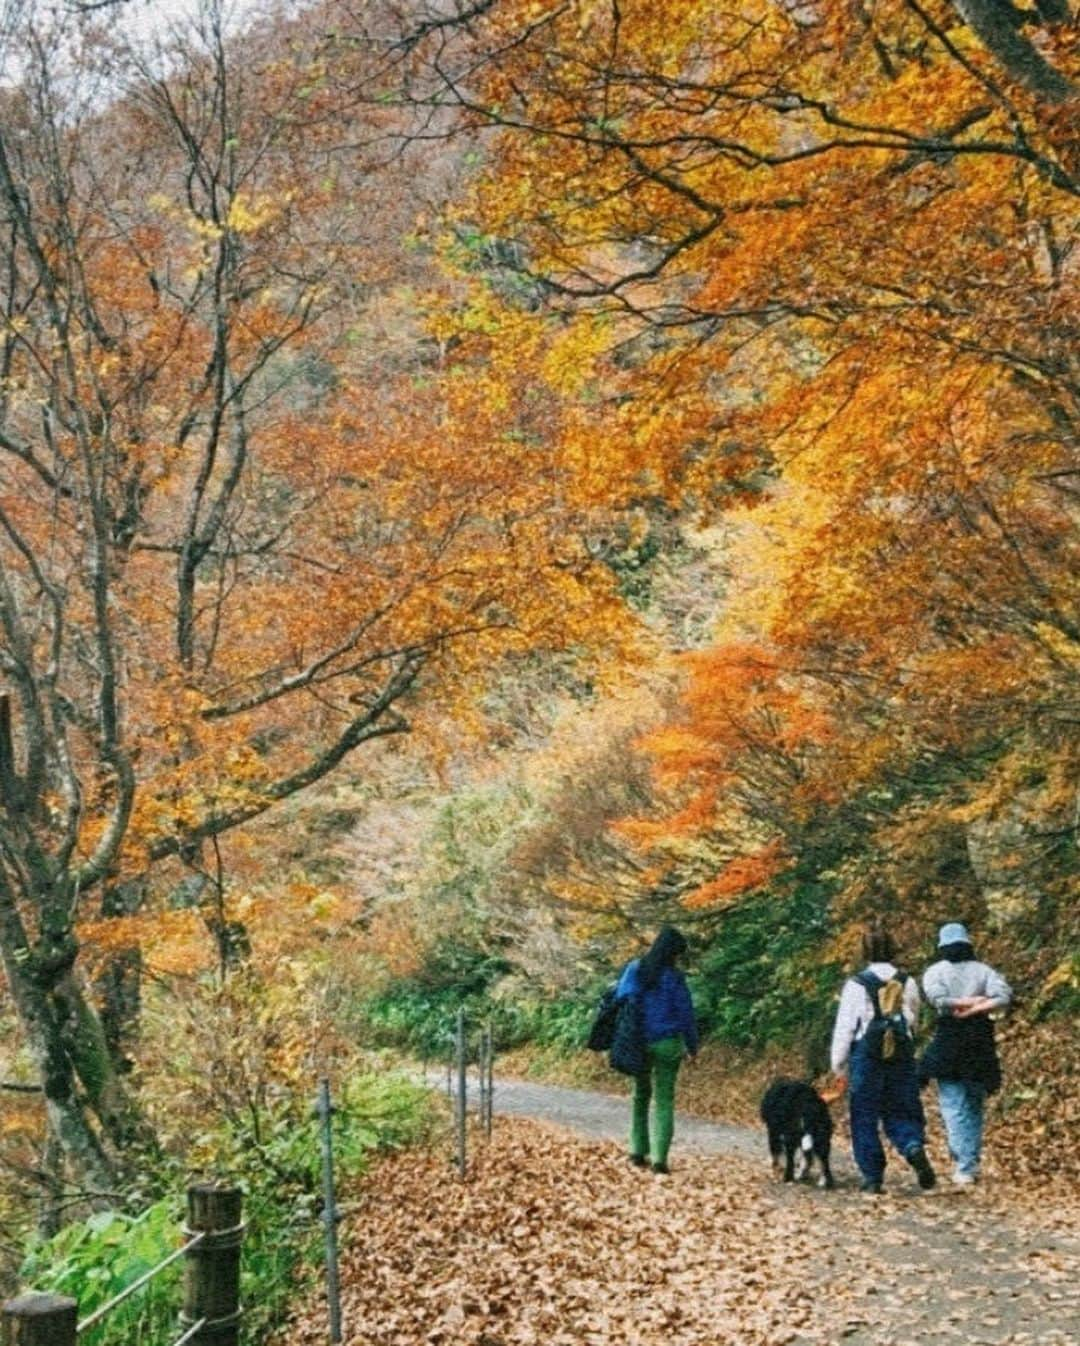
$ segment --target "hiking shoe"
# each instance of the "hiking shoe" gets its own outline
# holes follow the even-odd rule
[[[955,1185],[962,1186],[968,1186],[976,1184],[976,1178],[974,1174],[957,1170],[952,1175],[952,1181]]]
[[[883,1190],[883,1186],[881,1182],[870,1179],[864,1179],[860,1186],[860,1191],[869,1194],[881,1194]]]
[[[654,1162],[651,1167],[654,1174],[666,1175],[670,1174],[670,1170],[667,1164],[663,1162]]]
[[[648,1167],[648,1162],[645,1156],[640,1154],[631,1154],[628,1156],[631,1164],[639,1168],[643,1168]]]
[[[925,1151],[922,1146],[917,1146],[908,1152],[904,1157],[914,1170],[917,1176],[919,1187],[924,1190],[932,1189],[936,1184],[936,1176]]]

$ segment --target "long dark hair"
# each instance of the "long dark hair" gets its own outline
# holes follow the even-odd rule
[[[896,944],[890,932],[882,926],[874,924],[864,930],[862,937],[862,950],[864,958],[869,962],[885,962],[892,963],[896,956]]]
[[[639,969],[640,982],[645,989],[651,989],[656,986],[664,970],[674,965],[676,959],[686,953],[688,946],[685,936],[673,926],[665,926],[660,931],[649,950],[640,960]]]

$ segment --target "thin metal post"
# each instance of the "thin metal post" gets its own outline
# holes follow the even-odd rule
[[[494,1035],[490,1020],[485,1029],[485,1056],[486,1086],[485,1097],[486,1107],[484,1119],[485,1133],[489,1139],[492,1133],[493,1117],[493,1086],[494,1064]]]
[[[467,1074],[466,1059],[466,1030],[464,1009],[460,1007],[457,1017],[456,1037],[457,1091],[455,1112],[456,1118],[457,1146],[457,1163],[459,1174],[463,1179],[466,1175],[467,1164],[466,1143]]]
[[[325,1253],[330,1342],[339,1344],[342,1340],[340,1294],[337,1239],[337,1215],[333,1166],[333,1149],[331,1121],[333,1110],[330,1098],[329,1081],[325,1076],[319,1080],[318,1103],[318,1114],[320,1118],[324,1196],[322,1217],[325,1225]]]
[[[242,1194],[238,1188],[210,1183],[200,1183],[189,1187],[187,1194],[187,1219],[184,1236],[192,1241],[187,1250],[184,1296],[181,1324],[185,1331],[184,1339],[200,1346],[238,1346],[241,1312],[239,1290],[241,1244],[244,1226],[242,1219]],[[191,1331],[201,1320],[203,1325],[192,1335]]]
[[[0,1339],[4,1346],[76,1346],[77,1302],[71,1298],[51,1294],[29,1293],[5,1302],[0,1313]]]
[[[487,1082],[486,1059],[487,1042],[486,1029],[482,1027],[480,1031],[477,1050],[478,1084],[478,1121],[482,1130],[485,1124],[486,1112],[486,1092]]]

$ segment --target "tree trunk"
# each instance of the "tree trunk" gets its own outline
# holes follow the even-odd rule
[[[215,869],[213,874],[206,868],[202,847],[188,846],[182,853],[183,860],[192,871],[176,888],[170,898],[170,906],[177,908],[197,908],[208,932],[215,941],[220,981],[224,983],[230,972],[243,965],[251,956],[250,938],[245,924],[227,917],[224,896],[224,873],[216,837],[213,842]]]
[[[131,1053],[137,1039],[140,1011],[143,962],[141,951],[137,946],[118,951],[110,956],[95,982],[95,988],[100,996],[102,1029],[114,1069],[121,1074],[129,1072],[133,1064]]]
[[[251,954],[250,938],[246,927],[242,922],[226,919],[217,906],[203,906],[202,911],[204,923],[215,942],[218,957],[219,973],[222,983],[226,980],[228,974],[247,962]]]
[[[60,1146],[74,1175],[92,1191],[109,1192],[116,1186],[117,1165],[103,1143],[103,1135],[120,1154],[134,1144],[156,1146],[155,1138],[115,1069],[109,1053],[101,1021],[81,989],[72,969],[79,949],[71,933],[40,937],[32,946],[11,893],[0,891],[0,952],[12,997],[44,1094],[50,1134]],[[87,1112],[88,1105],[99,1120],[102,1135],[93,1126]]]
[[[116,1069],[100,1017],[86,998],[73,973],[69,972],[57,984],[51,993],[67,1054],[85,1092],[86,1098],[109,1141],[121,1153],[133,1145],[157,1149],[156,1137]]]
[[[1030,39],[1017,29],[1018,10],[1007,0],[954,0],[956,7],[964,19],[1011,76],[1039,99],[1053,103],[1062,103],[1078,92],[1065,76],[1049,63]]]
[[[3,958],[6,974],[30,1055],[38,1072],[44,1095],[50,1133],[62,1148],[74,1171],[92,1192],[107,1193],[115,1187],[115,1168],[90,1124],[76,1092],[74,1068],[49,995],[38,983],[31,961],[12,958],[8,940],[3,941]]]
[[[95,980],[95,989],[100,997],[102,1026],[106,1043],[114,1069],[121,1074],[126,1074],[132,1067],[131,1051],[137,1041],[140,1015],[143,960],[141,950],[136,946],[119,949],[108,957],[102,971]],[[145,898],[145,884],[141,881],[109,885],[102,898],[101,915],[106,918],[133,914],[141,909]]]

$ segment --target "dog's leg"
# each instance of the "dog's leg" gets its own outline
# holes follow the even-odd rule
[[[768,1133],[768,1140],[773,1176],[779,1178],[782,1170],[783,1142],[781,1135],[770,1127]]]
[[[801,1181],[808,1176],[812,1165],[813,1141],[811,1134],[807,1133],[802,1136],[798,1156],[798,1165],[795,1175],[796,1180]]]
[[[794,1179],[794,1164],[796,1148],[794,1140],[789,1137],[785,1137],[785,1159],[784,1182],[792,1182]]]
[[[828,1189],[834,1189],[835,1183],[831,1170],[829,1158],[829,1150],[827,1146],[819,1155],[822,1169],[822,1174],[819,1180],[819,1186]]]

